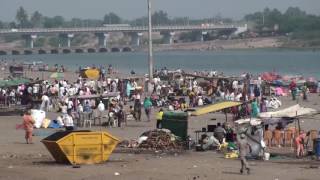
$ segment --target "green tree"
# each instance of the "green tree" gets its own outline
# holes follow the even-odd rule
[[[284,14],[285,16],[290,17],[301,17],[306,16],[306,12],[301,10],[299,9],[301,8],[295,7],[289,7]]]
[[[58,47],[60,43],[60,42],[58,37],[51,37],[50,39],[49,37],[48,44],[52,47]]]
[[[145,17],[141,17],[136,19],[129,23],[133,26],[147,26],[148,22],[148,17],[144,16]]]
[[[120,24],[122,23],[122,19],[116,14],[112,12],[110,13],[105,15],[103,19],[103,23],[106,24]]]
[[[32,15],[30,21],[30,22],[32,25],[32,27],[42,27],[43,25],[43,18],[42,14],[38,11],[35,11]]]
[[[152,23],[155,25],[167,25],[171,23],[171,20],[169,18],[167,13],[161,10],[159,11],[157,11],[153,13],[152,18]]]
[[[65,21],[63,17],[61,16],[56,16],[52,18],[48,17],[44,17],[44,27],[47,28],[63,27],[65,25]]]
[[[4,28],[5,26],[3,22],[1,20],[0,22],[0,29]]]
[[[28,19],[28,15],[25,9],[24,9],[21,5],[17,11],[16,15],[16,19],[19,25],[19,27],[24,28],[28,27],[29,23]]]
[[[85,26],[83,22],[80,18],[72,18],[71,21],[66,22],[63,24],[67,27],[84,27]]]

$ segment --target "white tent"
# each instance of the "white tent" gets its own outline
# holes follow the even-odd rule
[[[287,117],[292,118],[300,116],[314,114],[318,112],[315,109],[302,107],[298,104],[293,106],[292,106],[282,110],[271,112],[266,112],[258,114],[259,118],[278,118]]]

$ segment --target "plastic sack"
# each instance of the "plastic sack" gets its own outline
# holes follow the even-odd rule
[[[42,122],[43,122],[46,116],[45,111],[33,109],[31,111],[31,115],[35,122],[34,127],[36,128],[40,128],[42,126]]]
[[[224,158],[229,159],[235,159],[239,157],[238,153],[234,151],[233,152],[225,153],[225,154]]]
[[[42,126],[40,127],[44,128],[48,128],[49,124],[50,126],[51,120],[47,119],[44,119],[42,123]]]
[[[143,143],[142,142],[147,140],[149,138],[146,136],[141,136],[140,138],[139,136],[138,143],[139,144]]]

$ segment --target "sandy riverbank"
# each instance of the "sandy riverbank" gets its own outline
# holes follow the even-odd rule
[[[228,160],[223,158],[223,155],[212,151],[202,152],[187,151],[186,153],[173,155],[164,155],[166,154],[154,155],[148,154],[114,153],[108,162],[97,165],[84,165],[79,168],[74,168],[68,165],[60,165],[55,163],[49,153],[39,141],[45,137],[34,136],[34,144],[29,145],[24,143],[24,131],[20,130],[15,130],[15,125],[21,122],[21,116],[0,116],[0,179],[9,180],[18,180],[22,179],[26,180],[65,179],[73,180],[80,179],[86,180],[93,179],[119,179],[142,180],[165,180],[170,179],[181,180],[196,179],[207,180],[211,179],[232,180],[236,179],[241,180],[255,180],[261,178],[268,180],[280,179],[281,180],[313,180],[318,179],[319,173],[319,169],[311,169],[310,165],[320,166],[320,162],[316,162],[308,159],[300,160],[285,158],[265,162],[261,161],[250,161],[252,168],[252,174],[248,176],[246,175],[240,175],[239,170],[240,164],[239,160]],[[143,122],[128,121],[128,127],[122,128],[107,128],[95,127],[92,129],[107,131],[121,139],[128,139],[137,138],[142,132],[155,128],[155,120],[153,117],[152,122],[146,122],[146,118],[143,114]],[[189,133],[194,137],[194,131],[200,129],[210,123],[224,122],[224,115],[219,113],[196,117],[189,118]],[[306,119],[301,119],[302,128],[307,130],[320,128],[320,115],[314,118]],[[312,94],[309,101],[301,102],[301,105],[319,110],[320,96]],[[295,104],[288,96],[281,99],[285,107]],[[293,156],[293,151],[286,148],[276,148],[272,151],[286,152],[289,156]],[[57,113],[48,113],[48,117],[52,119],[56,117]],[[209,119],[214,117],[218,120],[213,121]],[[115,172],[120,172],[119,176],[114,175]],[[53,131],[49,129],[42,130],[48,132]]]
[[[208,41],[200,43],[201,42],[183,43],[178,43],[170,45],[155,45],[154,48],[155,51],[160,51],[185,50],[206,51],[217,51],[224,50],[241,49],[245,49],[266,48],[278,48],[282,46],[282,42],[281,42],[280,38],[272,37],[268,38],[256,38],[244,39],[224,40],[220,40]],[[145,51],[148,49],[144,49]]]

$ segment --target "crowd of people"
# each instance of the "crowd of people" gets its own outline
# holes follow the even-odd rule
[[[192,108],[196,108],[222,101],[235,101],[242,102],[242,105],[233,107],[224,111],[233,115],[233,120],[243,119],[253,117],[257,117],[260,112],[264,112],[281,107],[282,103],[278,98],[276,93],[271,97],[264,96],[264,82],[260,76],[254,77],[247,73],[242,75],[238,78],[225,78],[215,71],[201,72],[196,72],[188,74],[180,70],[174,71],[170,71],[164,68],[156,72],[154,79],[143,78],[111,78],[114,71],[113,67],[110,65],[106,67],[90,67],[93,69],[98,69],[100,73],[96,80],[85,79],[81,74],[82,68],[79,68],[80,75],[74,83],[67,80],[39,80],[31,84],[22,84],[16,87],[0,88],[0,103],[5,98],[7,99],[6,103],[26,105],[28,104],[33,108],[37,108],[44,111],[55,111],[59,113],[57,120],[60,126],[64,126],[68,130],[72,130],[80,126],[85,126],[85,119],[96,121],[99,120],[99,125],[118,127],[126,126],[128,117],[132,117],[135,121],[142,121],[142,113],[145,113],[147,121],[156,120],[156,128],[162,128],[162,122],[164,111],[184,111]],[[225,142],[235,142],[236,138],[234,130],[229,123],[222,126],[219,122],[214,133],[214,138],[208,137],[203,139],[203,142],[214,142],[218,144]],[[33,123],[30,119],[30,112],[26,112],[23,118],[26,131],[26,139],[29,144],[33,141],[29,134],[32,132]],[[302,143],[306,137],[302,132],[301,136],[295,136],[296,151],[301,152],[302,146],[297,145]],[[292,93],[292,99],[295,101],[298,87],[293,80],[289,87]],[[307,100],[308,87],[304,86],[300,88],[303,95],[303,99]],[[57,72],[64,72],[64,66],[55,66]],[[249,168],[242,158],[243,170]]]

